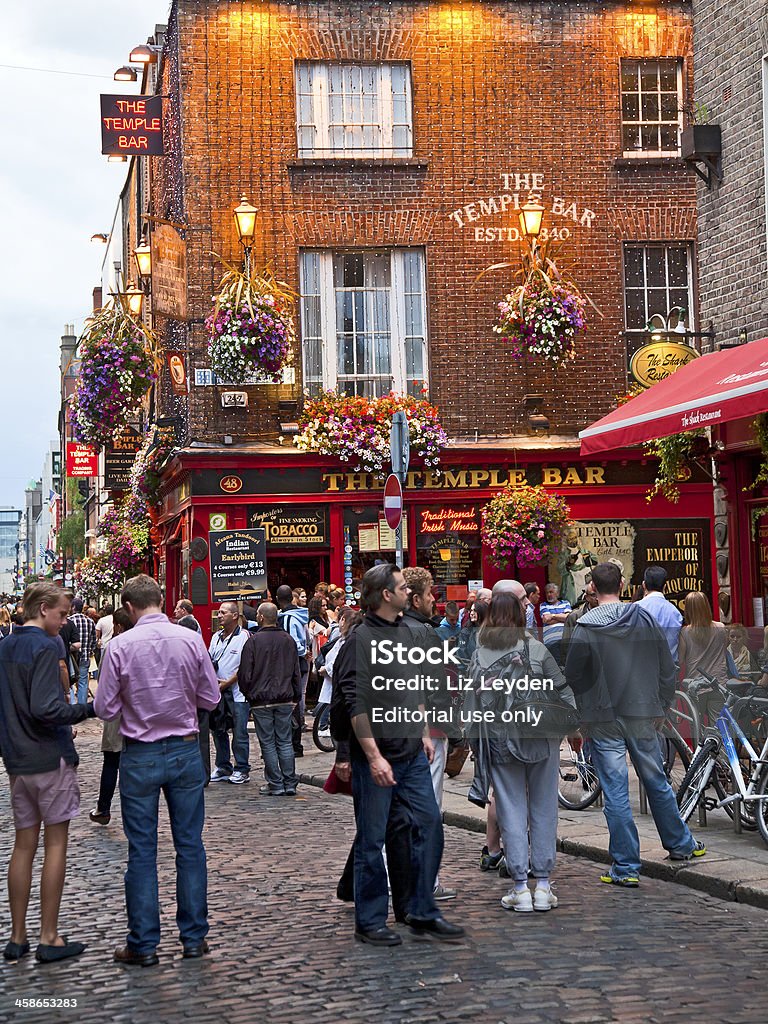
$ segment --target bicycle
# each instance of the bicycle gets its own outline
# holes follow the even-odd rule
[[[702,738],[677,794],[677,802],[683,820],[687,821],[701,801],[707,809],[723,808],[733,818],[735,813],[734,804],[738,802],[742,828],[752,831],[758,828],[764,841],[768,846],[768,769],[768,736],[759,755],[738,722],[739,716],[746,712],[756,715],[764,728],[768,722],[768,697],[756,696],[753,683],[739,680],[729,680],[724,687],[710,677],[706,677],[704,686],[698,687],[695,696],[700,698],[706,693],[718,693],[725,700],[713,727],[708,725],[703,731]],[[736,748],[737,742],[746,756],[747,766],[743,763]],[[715,790],[716,799],[706,797],[706,791],[710,786]],[[735,788],[737,792],[727,793],[726,788]]]
[[[577,735],[565,738],[561,741],[560,750],[558,801],[563,808],[570,810],[583,810],[592,805],[598,798],[602,791],[600,780],[592,763],[589,739]],[[660,746],[665,773],[674,789],[690,767],[693,750],[678,728],[682,723],[691,721],[688,706],[679,711],[674,704],[667,715],[659,733]],[[689,700],[684,693],[678,691],[675,697]]]
[[[312,734],[313,741],[318,748],[324,752],[333,752],[336,748],[336,744],[331,734],[330,727],[330,704],[326,703],[318,703],[314,711]]]

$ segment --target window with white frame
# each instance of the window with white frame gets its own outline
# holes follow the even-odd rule
[[[692,255],[691,246],[684,242],[667,242],[642,244],[627,243],[624,247],[625,321],[627,332],[645,332],[652,317],[657,315],[676,326],[684,324],[687,330],[694,330]]]
[[[391,391],[418,395],[426,382],[427,370],[424,252],[416,247],[385,250],[305,251],[301,254],[301,314],[304,387],[313,395],[323,388],[351,395],[381,396]]]
[[[410,66],[405,63],[364,64],[297,62],[295,66],[298,152],[299,158],[411,157],[413,150],[413,128]]]
[[[683,105],[682,60],[665,58],[649,60],[621,59],[622,146],[625,157],[679,156]]]

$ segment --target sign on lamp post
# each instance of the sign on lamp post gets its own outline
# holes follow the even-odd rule
[[[399,477],[393,473],[388,476],[385,484],[383,501],[385,518],[389,528],[395,532],[396,563],[401,569],[403,566],[403,549],[402,526],[403,499],[402,486]]]
[[[406,481],[409,464],[410,452],[409,427],[406,413],[399,409],[393,416],[390,437],[390,449],[392,469],[392,475],[387,482],[394,477],[400,486],[399,493],[399,511],[396,528],[390,524],[390,528],[395,530],[396,542],[396,562],[399,567],[403,567],[402,513],[403,507],[402,486]],[[386,488],[385,491],[385,516],[387,512],[386,503]]]

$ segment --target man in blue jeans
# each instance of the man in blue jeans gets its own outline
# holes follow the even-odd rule
[[[604,811],[610,834],[609,852],[613,861],[609,872],[601,877],[601,882],[627,887],[639,886],[640,859],[639,838],[630,807],[627,752],[644,787],[660,839],[672,861],[684,861],[706,854],[705,845],[695,839],[680,816],[674,794],[664,772],[657,731],[674,697],[676,672],[665,634],[641,603],[622,604],[619,596],[622,584],[621,570],[611,561],[593,567],[590,588],[594,589],[598,605],[578,619],[569,645],[565,667],[566,680],[576,694],[581,716],[591,741],[593,762],[603,789]]]
[[[92,620],[82,612],[84,606],[82,598],[75,598],[72,603],[72,612],[69,617],[69,621],[75,628],[78,634],[77,647],[79,658],[78,678],[76,695],[72,697],[72,703],[86,704],[88,699],[90,660],[96,646],[96,637],[95,626]]]
[[[212,638],[208,649],[219,683],[221,698],[216,714],[210,719],[216,753],[215,768],[210,777],[211,782],[225,781],[237,785],[248,783],[250,773],[248,724],[250,713],[249,705],[237,682],[241,653],[248,640],[249,632],[239,626],[240,615],[237,601],[223,601],[217,614],[221,628]],[[231,720],[232,742],[231,753],[228,731]],[[235,762],[233,771],[232,754]]]
[[[252,632],[243,648],[238,675],[239,687],[249,702],[263,756],[266,784],[260,788],[260,794],[267,796],[296,796],[297,784],[292,736],[291,716],[294,708],[301,698],[301,674],[296,646],[291,636],[277,626],[278,608],[270,602],[261,603],[256,612],[257,632]]]
[[[134,628],[112,639],[103,656],[94,711],[101,719],[111,720],[121,715],[120,729],[125,745],[120,764],[120,791],[123,826],[129,846],[125,885],[129,930],[126,945],[115,950],[114,959],[121,964],[148,967],[158,964],[157,948],[160,938],[157,860],[158,803],[161,791],[166,799],[176,855],[177,924],[185,958],[197,958],[207,954],[207,868],[202,836],[204,820],[204,774],[198,746],[198,708],[212,710],[219,701],[219,685],[201,634],[169,622],[161,609],[162,595],[158,584],[146,574],[130,578],[122,592],[122,603],[134,623]]]
[[[382,854],[392,809],[405,810],[411,820],[411,894],[407,922],[414,936],[452,942],[464,936],[464,928],[445,921],[437,908],[432,892],[443,852],[443,829],[429,770],[434,753],[428,726],[413,720],[413,713],[424,709],[424,693],[396,688],[392,680],[404,675],[405,660],[379,670],[374,651],[394,642],[410,648],[424,643],[399,623],[408,602],[409,589],[401,571],[395,565],[380,564],[367,571],[362,579],[361,602],[366,611],[364,622],[351,632],[334,665],[335,707],[343,703],[352,730],[349,735],[353,794],[357,828],[354,850],[355,939],[378,946],[393,946],[403,942],[400,934],[386,926],[388,911],[387,875]],[[376,724],[387,712],[397,720],[390,729]]]

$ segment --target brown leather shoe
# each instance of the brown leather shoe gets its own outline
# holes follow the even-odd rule
[[[159,959],[155,950],[147,953],[139,953],[132,950],[127,946],[115,949],[113,958],[116,962],[124,964],[145,967],[155,966],[159,963]]]

